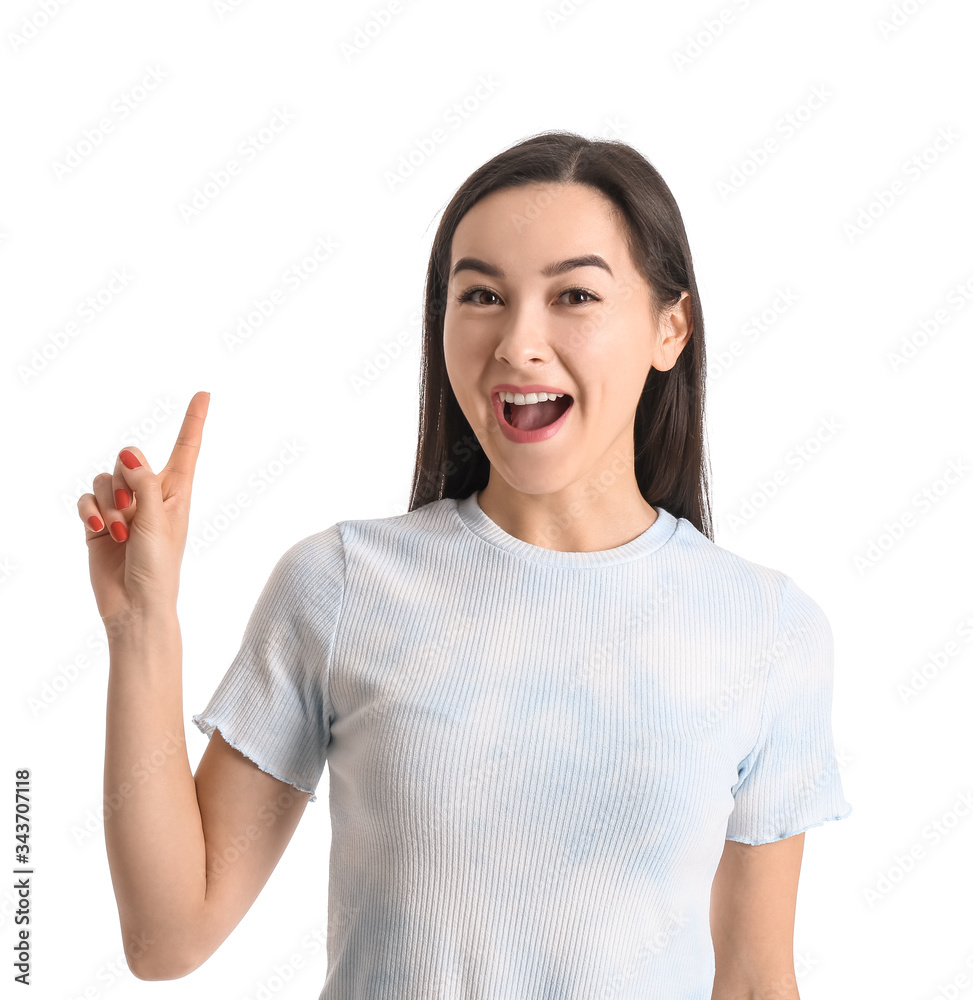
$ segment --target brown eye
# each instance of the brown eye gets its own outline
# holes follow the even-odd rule
[[[466,291],[466,292],[457,298],[460,303],[471,301],[478,305],[491,305],[496,303],[489,302],[488,303],[474,301],[474,296],[482,292],[499,300],[499,297],[491,290],[481,286],[477,286]]]
[[[574,302],[569,304],[580,305],[586,304],[591,301],[598,301],[598,298],[593,293],[586,289],[578,287],[565,290],[561,296],[574,294],[576,293],[581,295],[588,296],[587,300],[580,302]]]

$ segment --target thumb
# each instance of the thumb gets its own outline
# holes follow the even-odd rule
[[[157,528],[165,524],[162,490],[160,477],[154,474],[143,452],[135,446],[127,446],[118,453],[112,484],[112,495],[117,497],[117,490],[126,490],[130,497],[134,497],[134,504],[140,523],[147,528]]]

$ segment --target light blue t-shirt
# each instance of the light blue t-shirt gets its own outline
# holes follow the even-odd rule
[[[761,845],[849,815],[839,776],[831,726],[833,639],[827,617],[789,576],[731,553],[661,507],[649,529],[620,547],[587,553],[546,550],[506,533],[481,510],[475,494],[462,500],[442,499],[400,516],[342,521],[293,545],[282,555],[259,596],[237,654],[196,724],[204,734],[214,730],[268,773],[313,794],[328,764],[332,837],[328,897],[328,971],[319,1000],[710,1000],[715,968],[709,921],[710,889],[726,839]]]

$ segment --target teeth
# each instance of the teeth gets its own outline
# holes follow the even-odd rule
[[[504,392],[502,391],[498,393],[501,403],[509,402],[518,405],[524,405],[560,398],[565,394],[561,393],[557,394],[544,392],[523,394],[518,393]]]

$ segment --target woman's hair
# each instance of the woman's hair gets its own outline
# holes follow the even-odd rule
[[[420,420],[409,511],[443,498],[463,499],[488,485],[490,463],[454,395],[446,369],[443,341],[452,241],[459,222],[476,203],[494,191],[535,183],[578,183],[600,190],[617,205],[627,223],[626,239],[633,262],[650,286],[654,319],[677,302],[682,292],[689,291],[693,324],[691,336],[670,371],[649,370],[634,420],[634,462],[637,485],[645,500],[689,521],[713,541],[704,428],[705,353],[702,315],[687,236],[679,209],[668,186],[653,166],[636,149],[618,140],[590,140],[576,133],[553,131],[535,135],[497,154],[469,176],[446,206],[433,242],[426,278],[420,392]]]

